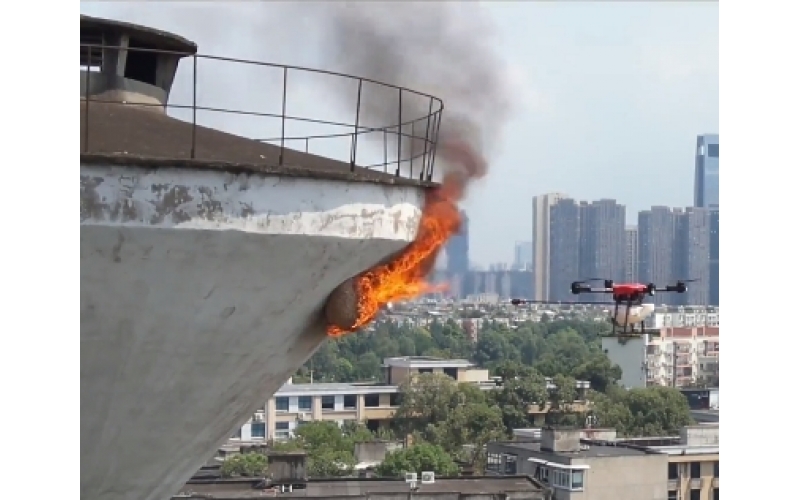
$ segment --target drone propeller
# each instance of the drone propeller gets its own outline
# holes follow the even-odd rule
[[[689,283],[696,282],[700,281],[699,277],[694,279],[683,279],[675,280],[679,283]]]
[[[552,305],[613,305],[616,303],[607,301],[601,302],[579,301],[564,301],[542,300],[533,300],[514,298],[509,302],[513,305],[541,304]]]

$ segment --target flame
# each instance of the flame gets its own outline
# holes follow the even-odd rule
[[[359,330],[368,324],[376,317],[380,310],[390,302],[410,299],[423,294],[444,290],[446,286],[430,284],[426,280],[439,252],[451,236],[458,232],[461,222],[457,202],[462,198],[467,176],[453,172],[445,177],[440,187],[428,194],[424,205],[417,236],[402,252],[388,263],[379,265],[355,278],[355,283],[358,300],[358,317],[352,328],[344,329],[329,324],[327,334],[335,337]]]

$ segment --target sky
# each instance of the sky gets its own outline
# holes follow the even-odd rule
[[[490,157],[490,173],[473,188],[463,205],[470,219],[470,259],[480,265],[512,261],[515,241],[530,241],[532,229],[532,197],[555,190],[583,200],[613,198],[627,207],[628,221],[635,224],[637,212],[653,206],[689,206],[692,200],[696,135],[719,132],[719,13],[718,2],[471,2],[468,8],[482,8],[498,33],[492,42],[514,73],[514,109]],[[275,23],[287,18],[278,2],[81,2],[81,13],[139,23],[180,34],[198,43],[200,53],[335,70],[314,48],[312,27],[295,20],[290,36]],[[218,63],[213,68],[199,69],[199,105],[278,112],[281,74],[264,68],[244,68]],[[322,98],[318,89],[327,83],[300,76],[286,105],[289,114],[339,119],[343,108]],[[228,115],[198,116],[205,124],[252,137],[272,137],[279,129]],[[191,79],[180,68],[171,100],[186,103],[191,93]],[[346,155],[347,145],[326,144],[319,153]],[[286,131],[290,134],[327,133],[302,127]]]

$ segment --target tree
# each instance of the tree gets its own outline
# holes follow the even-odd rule
[[[220,470],[221,475],[226,478],[239,476],[250,477],[259,477],[263,475],[267,469],[268,463],[267,458],[264,454],[253,452],[251,453],[234,455],[225,459]]]
[[[376,469],[377,474],[384,477],[401,477],[408,472],[415,472],[419,474],[426,471],[431,471],[440,476],[454,476],[458,474],[458,467],[451,457],[442,447],[427,443],[422,443],[403,449],[388,453],[383,461]]]

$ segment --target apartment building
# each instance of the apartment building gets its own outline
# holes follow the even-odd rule
[[[614,338],[602,338],[601,343],[604,351],[612,362],[620,366],[622,373],[621,384],[628,388],[644,387],[656,385],[678,387],[685,387],[703,381],[709,382],[718,377],[719,359],[719,327],[703,326],[691,327],[664,327],[639,337],[622,340]]]
[[[550,486],[553,491],[552,500],[678,500],[719,500],[719,436],[718,425],[699,425],[682,428],[680,436],[660,438],[618,439],[613,429],[557,429],[547,428],[530,434],[539,436],[518,441],[489,443],[487,451],[487,473],[501,475],[528,475]]]
[[[341,425],[349,420],[361,422],[374,431],[390,424],[390,420],[400,403],[400,385],[411,377],[425,373],[438,373],[446,375],[459,382],[474,384],[484,390],[493,390],[499,387],[497,380],[490,378],[488,370],[479,368],[469,361],[461,359],[443,359],[431,357],[397,357],[384,359],[385,382],[381,384],[369,383],[322,383],[294,384],[291,380],[280,388],[267,403],[252,416],[232,437],[234,441],[253,442],[290,438],[298,427],[308,422],[321,420],[334,421]],[[589,388],[589,381],[577,381],[578,400],[572,404],[576,411],[586,411],[585,395]],[[531,404],[528,412],[542,420],[549,408]],[[548,380],[548,388],[555,388]]]
[[[649,329],[656,329],[674,327],[682,328],[687,327],[719,327],[719,307],[703,307],[680,306],[676,307],[659,307],[646,321],[646,327]]]

